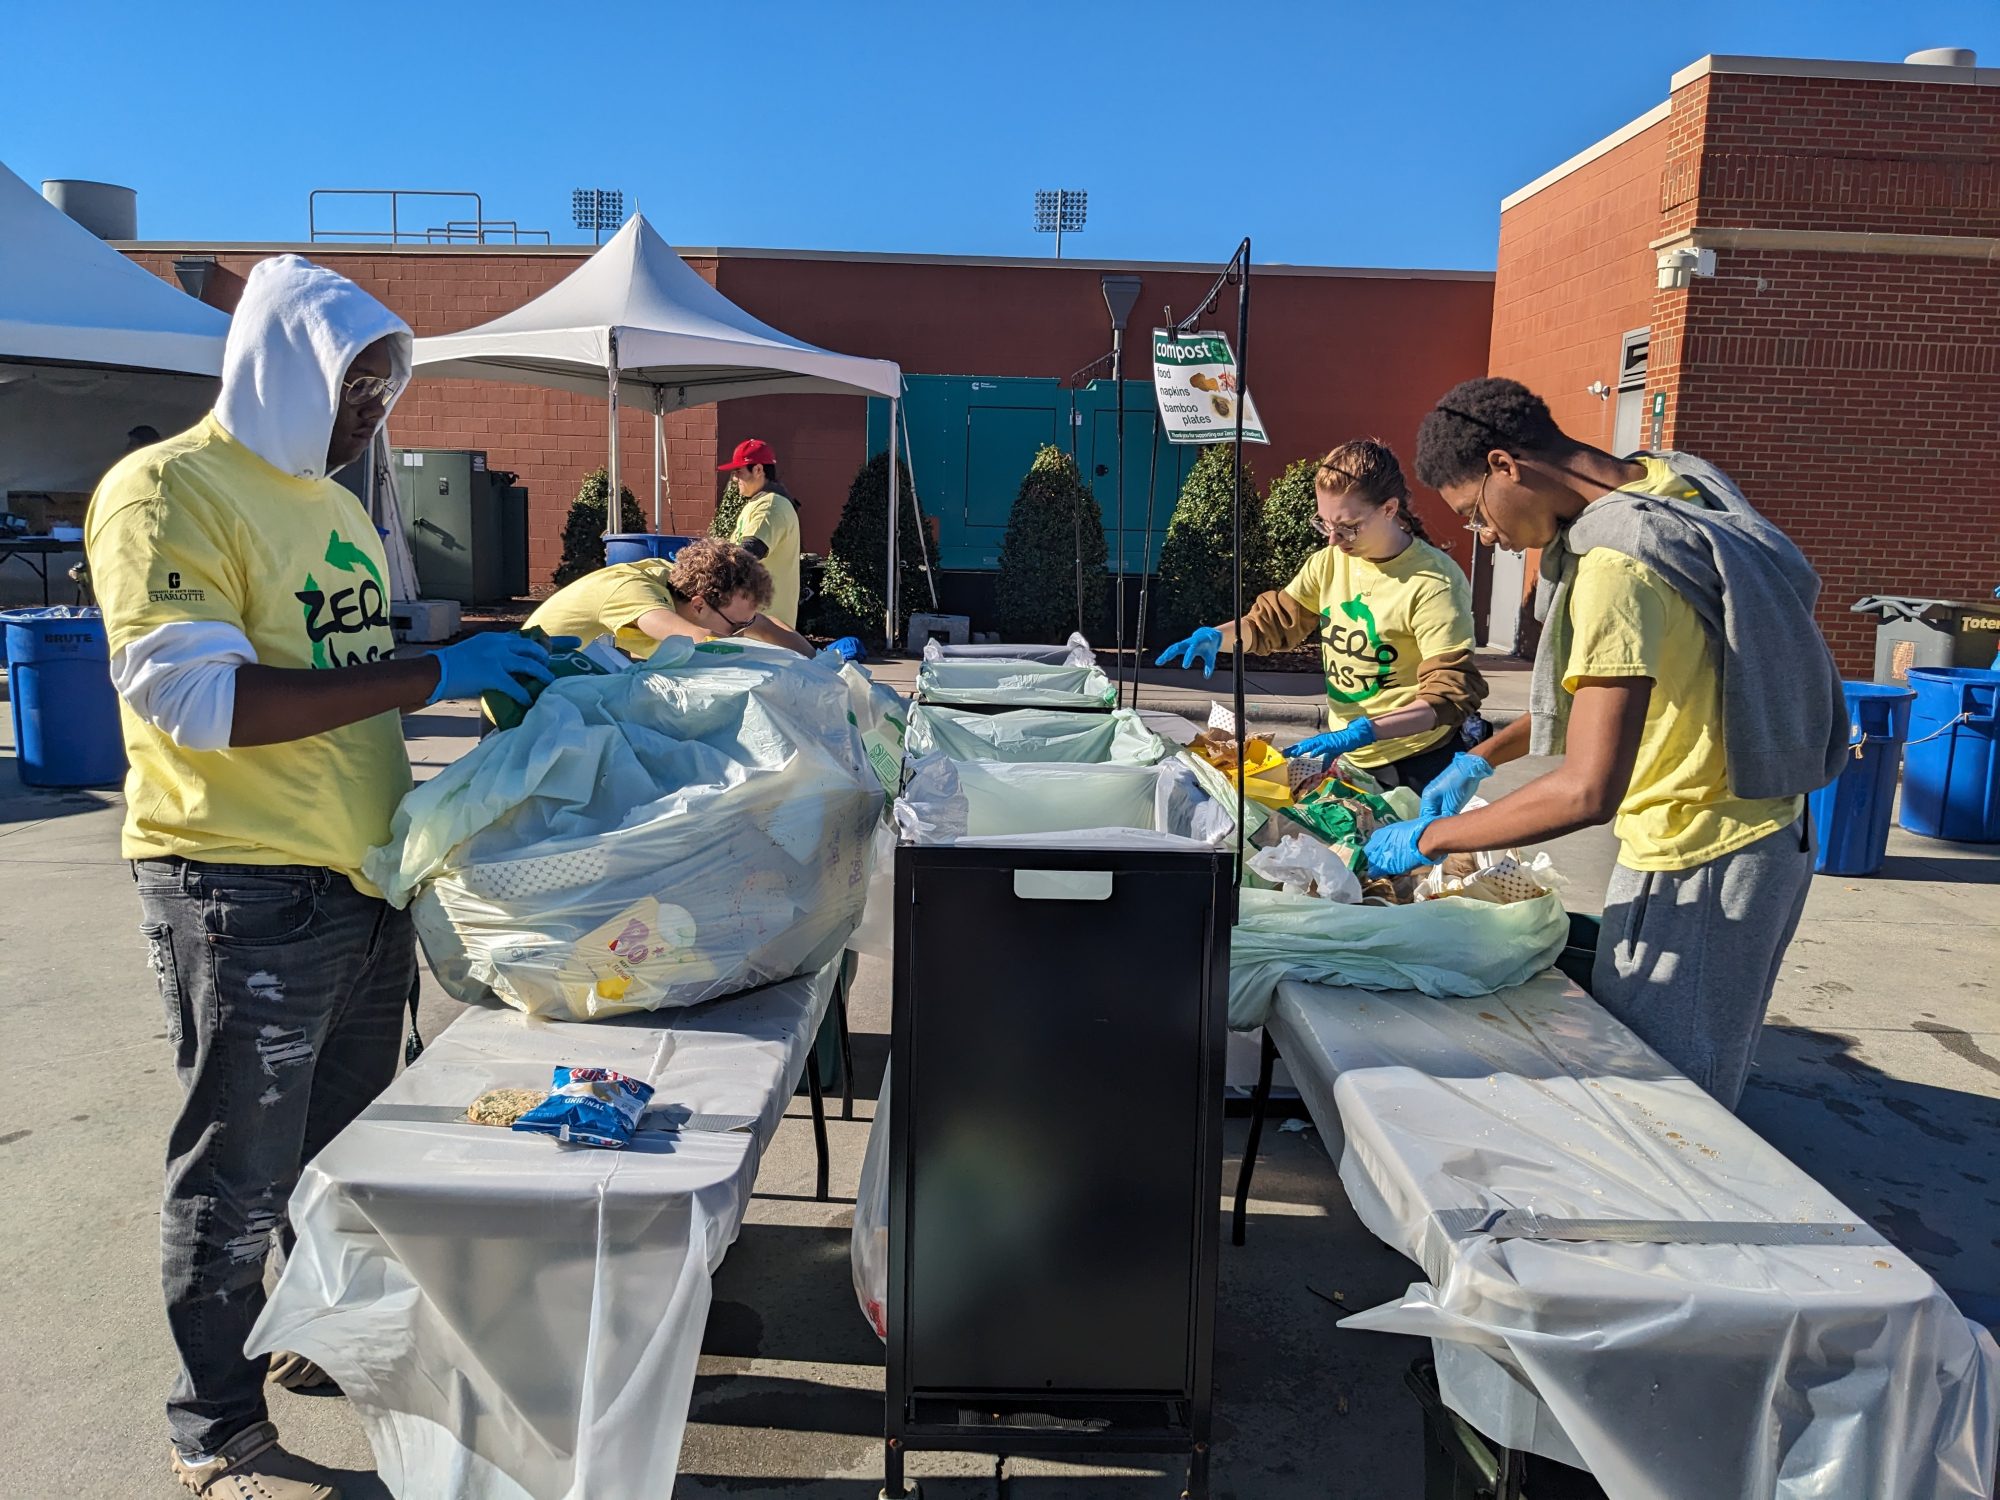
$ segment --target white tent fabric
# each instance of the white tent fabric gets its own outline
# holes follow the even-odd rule
[[[663,396],[666,411],[744,395],[823,393],[900,397],[901,371],[893,362],[837,354],[802,342],[768,326],[732,303],[683,261],[642,215],[634,214],[614,237],[562,282],[520,308],[468,331],[416,340],[415,364],[424,376],[504,380],[587,393],[603,392],[615,368],[621,396],[651,408]]]
[[[213,401],[228,319],[128,260],[43,199],[31,186],[0,165],[0,493],[10,490],[87,491],[123,450],[126,431],[142,422],[169,433],[193,420]]]
[[[218,376],[228,319],[128,260],[52,205],[5,167],[0,165],[0,358]]]
[[[654,413],[654,524],[659,525],[664,465],[662,417],[668,411],[745,395],[844,394],[887,397],[892,403],[890,433],[895,433],[903,379],[897,363],[829,352],[780,332],[737,307],[688,266],[642,215],[634,213],[616,235],[562,282],[518,309],[465,332],[417,339],[414,364],[427,377],[499,380],[609,396],[609,534],[620,530],[618,409],[621,398],[638,400]],[[887,633],[893,639],[896,619],[898,462],[894,441],[890,443]]]

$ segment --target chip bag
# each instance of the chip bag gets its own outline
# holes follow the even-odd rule
[[[618,1149],[626,1147],[654,1091],[651,1085],[605,1068],[557,1066],[553,1072],[553,1091],[548,1098],[512,1123],[512,1130],[552,1135],[565,1144]]]

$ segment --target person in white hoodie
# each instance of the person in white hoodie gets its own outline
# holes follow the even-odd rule
[[[127,456],[101,481],[86,518],[86,548],[108,632],[128,760],[123,855],[133,862],[146,936],[185,1100],[169,1141],[162,1224],[166,1308],[181,1367],[167,1406],[174,1473],[205,1500],[332,1500],[336,1492],[278,1447],[263,1395],[268,1365],[242,1352],[262,1306],[265,1263],[302,1166],[390,1082],[417,963],[409,914],[389,906],[360,872],[366,851],[387,841],[391,815],[412,782],[398,712],[496,689],[526,702],[529,682],[550,680],[546,651],[515,634],[481,634],[427,655],[393,660],[383,547],[367,513],[329,474],[362,455],[409,377],[412,339],[405,323],[354,283],[295,255],[254,267],[228,333],[218,404],[195,428]],[[279,1356],[271,1377],[324,1378],[293,1356]]]

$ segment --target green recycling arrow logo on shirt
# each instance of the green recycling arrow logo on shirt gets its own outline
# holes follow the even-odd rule
[[[1321,610],[1327,697],[1334,703],[1354,706],[1379,694],[1393,679],[1394,667],[1399,654],[1394,646],[1382,640],[1375,618],[1366,603],[1358,597],[1341,603],[1340,612],[1358,628],[1335,627],[1330,607]]]

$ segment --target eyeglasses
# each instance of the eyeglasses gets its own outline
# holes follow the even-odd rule
[[[1483,517],[1483,499],[1487,481],[1492,471],[1488,469],[1482,476],[1480,488],[1469,517],[1464,523],[1464,530],[1478,536],[1491,528]]]
[[[1330,524],[1316,512],[1309,523],[1316,534],[1326,539],[1345,544],[1353,542],[1367,523],[1336,523]]]
[[[714,613],[730,626],[727,636],[734,637],[755,625],[759,616],[754,613],[748,620],[738,621],[730,616],[711,598],[708,605]]]
[[[379,400],[387,405],[401,388],[403,382],[395,377],[363,375],[347,379],[341,386],[340,396],[343,403],[353,407],[362,407]]]

